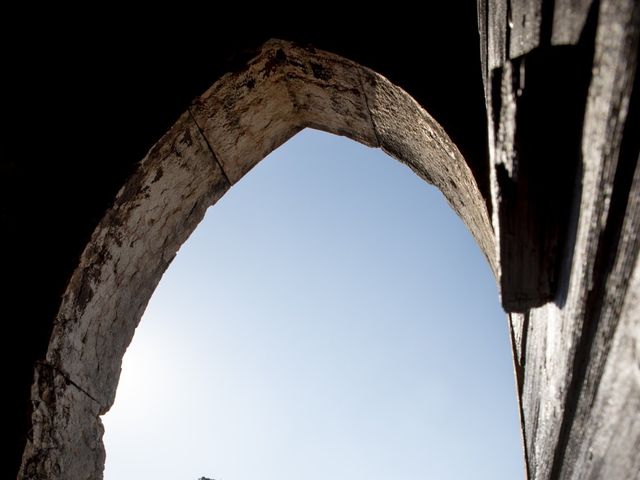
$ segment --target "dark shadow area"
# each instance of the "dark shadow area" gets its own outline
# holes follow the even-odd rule
[[[515,122],[518,127],[515,134],[516,163],[512,177],[506,170],[497,172],[501,195],[501,254],[503,305],[512,311],[524,311],[564,296],[558,287],[567,283],[570,270],[561,275],[565,251],[570,253],[568,260],[570,266],[577,225],[572,216],[572,205],[580,200],[580,182],[576,180],[580,171],[582,130],[592,62],[596,19],[593,14],[588,22],[580,42],[575,46],[539,47],[522,58],[513,61],[513,90],[516,94],[517,108]]]

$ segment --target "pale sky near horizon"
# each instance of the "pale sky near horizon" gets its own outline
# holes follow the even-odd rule
[[[438,191],[380,150],[367,148],[347,139],[306,129],[266,158],[216,204],[177,255],[154,293],[126,356],[114,408],[105,416],[106,480],[178,479],[195,480],[203,476],[220,480],[305,480],[524,479],[518,416],[506,316],[500,307],[495,282],[485,258],[464,226]]]

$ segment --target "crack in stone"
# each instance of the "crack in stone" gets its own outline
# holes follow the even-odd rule
[[[229,187],[233,185],[223,166],[221,161],[219,160],[202,129],[198,123],[190,107],[188,107],[187,111],[190,117],[197,129],[201,137],[206,144],[215,162],[219,167]]]
[[[364,83],[362,77],[362,69],[357,68],[357,76],[360,86],[365,105],[368,115],[370,124],[377,143],[377,148],[382,148],[376,125],[374,119],[369,103],[367,92],[364,86]]]
[[[59,375],[63,377],[68,384],[73,385],[77,389],[99,405],[101,408],[105,408],[99,400],[98,400],[76,382],[71,379],[69,375],[58,367],[53,365],[46,361],[42,361],[44,362],[39,362],[39,365],[49,368]]]

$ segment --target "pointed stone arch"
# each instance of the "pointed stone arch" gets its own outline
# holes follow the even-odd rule
[[[95,230],[66,289],[55,323],[45,360],[37,365],[32,392],[32,431],[23,456],[21,475],[27,478],[101,478],[105,455],[102,440],[103,429],[99,416],[109,410],[114,401],[123,356],[150,297],[169,263],[211,206],[265,156],[304,128],[310,127],[345,136],[369,146],[382,148],[440,189],[458,215],[462,218],[496,273],[494,238],[485,202],[462,155],[439,124],[407,93],[371,70],[339,56],[273,39],[240,71],[225,74],[198,98],[148,153],[119,192],[113,204]]]

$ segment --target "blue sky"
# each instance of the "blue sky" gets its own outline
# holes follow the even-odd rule
[[[367,148],[347,139],[306,129],[266,158],[216,204],[180,251],[156,290],[127,353],[114,408],[105,416],[106,480],[194,479],[205,476],[219,480],[308,480],[515,479],[524,478],[516,399],[506,320],[488,264],[473,239],[438,191],[380,150]]]

